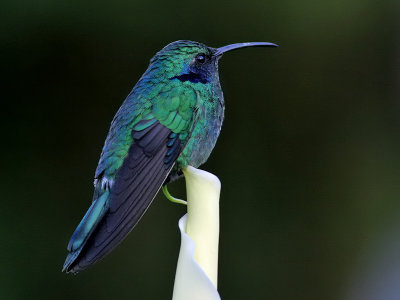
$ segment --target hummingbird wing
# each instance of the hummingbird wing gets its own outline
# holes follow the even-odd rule
[[[102,258],[121,242],[137,223],[146,211],[167,177],[190,136],[187,132],[192,125],[197,111],[192,102],[188,105],[186,100],[180,101],[185,106],[185,110],[179,110],[179,106],[174,105],[167,109],[170,96],[166,99],[158,99],[157,104],[153,105],[150,112],[133,126],[131,132],[132,142],[126,155],[113,180],[104,180],[104,176],[110,168],[115,168],[112,163],[108,168],[99,171],[94,197],[94,201],[73,235],[68,246],[69,254],[65,262],[63,270],[75,273],[88,267]],[[118,128],[120,110],[114,121],[107,140],[113,135],[113,128]],[[99,167],[108,165],[100,159]],[[102,156],[108,151],[105,145]],[[161,111],[158,107],[161,103],[163,107]],[[188,112],[192,114],[188,119]],[[120,149],[113,150],[117,153]]]

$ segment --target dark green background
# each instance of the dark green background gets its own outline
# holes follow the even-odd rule
[[[222,180],[219,289],[223,299],[348,299],[355,282],[367,274],[373,250],[381,236],[393,229],[400,214],[399,47],[399,6],[393,1],[352,0],[326,1],[161,1],[9,1],[1,3],[0,49],[2,69],[2,106],[0,234],[0,299],[171,299],[179,242],[177,222],[186,209],[168,202],[162,195],[158,196],[146,215],[124,243],[105,259],[90,269],[76,276],[61,273],[69,237],[90,204],[94,171],[112,118],[127,94],[144,71],[152,55],[168,43],[180,39],[192,39],[216,47],[235,42],[266,41],[279,43],[279,49],[248,49],[227,54],[220,62],[221,79],[226,101],[226,117],[221,136],[211,157],[203,168],[216,174]],[[184,182],[180,181],[170,188],[175,194],[184,197]]]

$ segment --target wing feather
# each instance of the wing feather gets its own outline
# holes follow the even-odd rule
[[[141,130],[133,130],[132,135],[134,140],[122,165],[118,171],[109,192],[109,205],[107,211],[76,254],[71,252],[70,262],[65,266],[66,271],[75,273],[86,268],[101,259],[122,241],[142,217],[170,172],[174,162],[183,148],[178,134],[174,134],[171,130],[158,122],[150,122],[146,119],[147,124],[139,124],[136,128]],[[170,158],[173,164],[165,162],[166,158]]]

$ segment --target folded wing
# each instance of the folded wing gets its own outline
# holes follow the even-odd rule
[[[70,252],[65,262],[63,271],[76,273],[84,269],[101,259],[122,241],[138,222],[149,206],[171,170],[174,163],[182,150],[182,145],[178,134],[173,132],[154,118],[142,121],[135,125],[132,132],[133,142],[124,161],[112,183],[104,185],[104,190],[94,202],[72,237],[68,247]]]

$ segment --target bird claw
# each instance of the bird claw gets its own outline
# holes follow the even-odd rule
[[[174,203],[180,204],[187,205],[187,201],[182,200],[174,197],[170,194],[167,188],[167,185],[163,185],[162,188],[162,190],[167,199]]]

